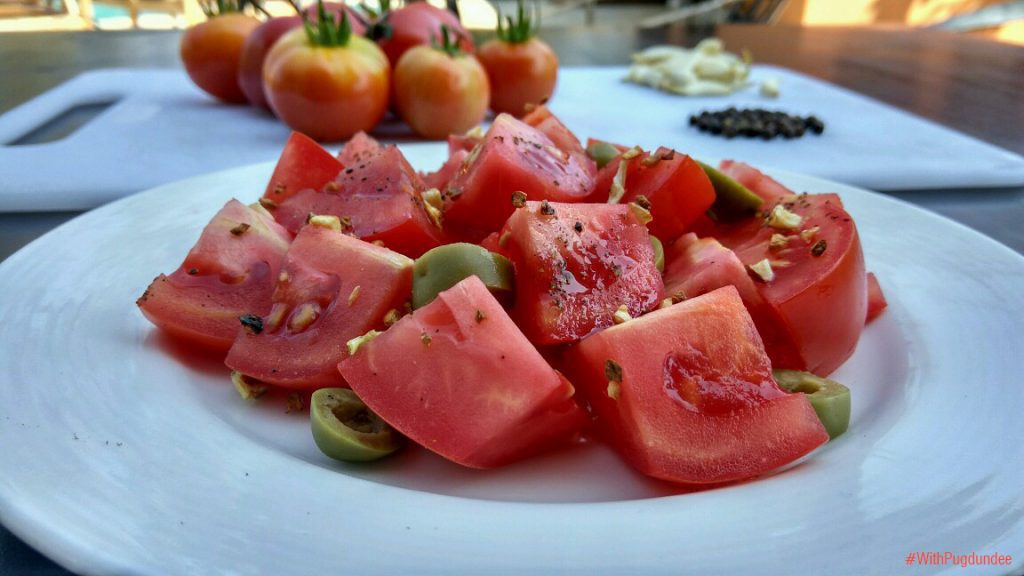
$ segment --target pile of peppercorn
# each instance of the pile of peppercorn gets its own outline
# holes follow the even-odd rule
[[[731,138],[739,136],[769,140],[779,137],[787,139],[799,138],[809,131],[817,135],[824,131],[824,122],[812,115],[806,117],[762,109],[739,109],[732,107],[721,111],[705,111],[689,116],[689,125],[697,127],[700,131]]]

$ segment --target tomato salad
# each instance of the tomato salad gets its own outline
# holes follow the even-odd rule
[[[648,151],[590,139],[586,146],[543,106],[520,120],[503,113],[484,131],[449,137],[449,160],[429,174],[415,171],[396,146],[385,146],[360,132],[335,156],[302,134],[291,135],[263,195],[249,207],[234,199],[215,215],[178,270],[156,278],[137,304],[159,329],[221,354],[246,398],[270,386],[310,395],[313,439],[330,457],[358,461],[377,459],[411,442],[469,468],[492,468],[589,437],[607,443],[642,474],[685,485],[718,485],[757,477],[803,457],[847,429],[851,391],[825,378],[853,353],[864,325],[886,308],[878,281],[867,273],[856,226],[835,194],[797,194],[748,165],[727,161],[715,169],[667,147]]]

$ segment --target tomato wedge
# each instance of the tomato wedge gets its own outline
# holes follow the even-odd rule
[[[318,190],[331,181],[342,171],[343,165],[314,140],[299,132],[292,132],[279,158],[263,196],[274,204],[278,204],[306,189]]]
[[[352,234],[369,242],[381,241],[389,248],[411,257],[416,257],[444,242],[439,222],[430,219],[421,195],[424,185],[421,179],[396,146],[386,146],[375,154],[361,153],[358,161],[342,170],[335,179],[320,190],[305,190],[280,203],[274,210],[275,219],[294,233],[304,226],[310,214],[338,216]]]
[[[643,195],[650,201],[653,220],[648,226],[652,234],[666,242],[673,240],[688,230],[707,210],[715,200],[714,188],[699,164],[689,156],[664,147],[652,153],[642,152],[627,160],[624,182],[624,192],[620,202],[630,202]],[[610,197],[612,186],[623,160],[621,154],[609,162],[598,173],[590,200],[603,203]]]
[[[160,329],[211,350],[226,351],[232,344],[240,328],[238,320],[240,315],[252,312],[261,314],[269,311],[276,278],[290,241],[290,235],[260,207],[250,208],[236,200],[230,200],[212,219],[179,268],[168,276],[162,274],[153,281],[137,302],[143,314]]]
[[[374,328],[383,328],[385,315],[392,309],[402,310],[410,295],[412,260],[400,254],[319,225],[308,225],[301,230],[288,251],[272,299],[273,305],[268,314],[250,321],[251,329],[240,331],[225,360],[228,367],[261,381],[289,388],[312,389],[343,384],[336,369],[348,340]]]
[[[480,145],[471,152],[465,163],[444,192],[445,198],[444,214],[446,226],[450,225],[455,233],[470,241],[477,241],[488,234],[501,228],[514,209],[510,200],[514,192],[523,192],[532,200],[546,200],[560,202],[581,201],[590,191],[593,179],[589,170],[580,160],[561,150],[542,132],[506,114],[501,114],[494,121]]]
[[[351,387],[375,413],[415,442],[454,462],[473,468],[495,467],[571,441],[588,420],[585,412],[574,402],[574,387],[544,361],[481,281],[472,275],[357,349],[355,353],[340,363],[339,370]]]
[[[569,352],[570,375],[595,412],[598,429],[628,463],[644,474],[682,484],[715,484],[742,480],[761,475],[803,456],[827,441],[828,435],[805,396],[785,393],[776,384],[757,332],[734,288],[728,286],[596,333],[575,346]]]
[[[737,163],[723,163],[723,169],[733,176],[739,176],[750,189],[766,200],[759,215],[735,223],[709,224],[697,230],[697,234],[710,235],[735,252],[739,260],[754,276],[758,291],[765,304],[773,311],[778,325],[771,327],[761,323],[765,318],[753,313],[775,367],[810,371],[821,376],[829,375],[854,352],[867,316],[867,282],[862,249],[855,224],[835,194],[784,194],[782,185],[748,166]]]
[[[507,235],[505,246],[498,248],[513,261],[516,272],[516,295],[515,316],[520,326],[534,344],[545,345],[576,341],[599,329],[612,325],[617,310],[623,305],[630,316],[638,316],[658,305],[663,297],[662,280],[654,262],[654,252],[646,229],[637,219],[630,207],[619,204],[574,204],[539,202],[527,202],[508,219],[502,235]]]

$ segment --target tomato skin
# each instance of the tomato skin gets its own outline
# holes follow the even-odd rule
[[[681,484],[704,485],[738,481],[761,475],[803,456],[828,441],[828,435],[807,399],[801,394],[787,394],[772,380],[771,367],[756,330],[734,288],[726,287],[601,331],[569,349],[570,377],[594,410],[598,430],[634,468],[645,474]]]
[[[339,364],[340,373],[364,402],[385,421],[422,446],[454,462],[473,468],[491,468],[570,442],[588,421],[586,413],[575,403],[573,386],[548,364],[520,332],[499,303],[478,278],[472,275],[362,346]]]
[[[511,43],[497,39],[493,39],[484,43],[478,51],[478,57],[486,70],[492,86],[491,108],[496,114],[505,112],[522,118],[533,106],[545,104],[552,96],[556,86],[559,61],[557,56],[550,46],[538,38],[534,37],[522,43]]]
[[[759,323],[763,319],[754,314],[775,367],[809,371],[826,377],[852,355],[862,332],[868,308],[868,287],[863,254],[856,226],[836,194],[796,195],[774,180],[744,163],[723,163],[722,168],[764,199],[760,215],[734,223],[718,224],[705,221],[695,233],[712,236],[735,253],[745,267],[767,259],[773,262],[774,279],[756,283],[759,295],[772,310],[777,324],[770,327]],[[777,206],[782,206],[802,218],[799,229],[779,230],[767,225],[764,216]],[[773,249],[770,240],[775,233],[787,237],[785,247]],[[820,245],[821,251],[815,254],[815,245]]]
[[[162,274],[155,279],[137,303],[145,317],[166,332],[210,350],[224,352],[230,347],[240,329],[238,317],[249,312],[264,313],[269,311],[274,284],[290,241],[289,234],[262,210],[248,207],[232,199],[208,223],[199,239],[176,271],[166,276]],[[240,223],[249,226],[240,233],[234,233]]]
[[[254,106],[270,111],[270,107],[264,92],[262,71],[266,55],[279,38],[302,23],[301,17],[296,16],[273,18],[261,24],[251,32],[246,41],[239,62],[238,83],[247,101]]]
[[[387,109],[390,69],[387,59],[376,45],[360,36],[352,35],[345,47],[318,47],[310,44],[304,29],[298,28],[284,35],[272,48],[265,61],[263,73],[265,91],[271,108],[278,117],[290,127],[320,141],[343,140],[360,131],[370,130],[380,121]]]
[[[427,45],[418,45],[406,51],[395,66],[393,78],[397,110],[402,119],[410,125],[417,134],[430,139],[442,139],[453,133],[462,133],[479,124],[485,116],[490,96],[490,89],[486,72],[474,56],[462,54],[452,55]]]
[[[190,28],[183,33],[180,45],[180,56],[188,75],[198,87],[221,100],[230,103],[244,103],[247,99],[238,82],[239,66],[243,50],[247,37],[260,25],[260,21],[253,17],[238,13],[230,13],[214,17]]]
[[[440,42],[442,35],[440,26],[445,25],[453,36],[458,36],[460,49],[467,53],[473,53],[475,49],[471,36],[463,27],[455,14],[447,10],[435,7],[425,2],[414,2],[392,11],[385,16],[385,21],[391,30],[390,35],[377,41],[394,69],[406,51],[417,45],[429,45],[435,40]]]

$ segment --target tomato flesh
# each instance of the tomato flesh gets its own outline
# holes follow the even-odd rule
[[[661,277],[654,263],[654,255],[647,231],[628,206],[605,204],[575,204],[528,202],[511,216],[502,233],[508,235],[503,251],[507,252],[516,269],[516,320],[532,342],[541,345],[573,342],[613,323],[613,316],[620,306],[625,305],[630,315],[635,317],[657,306],[664,296]]]
[[[877,317],[887,308],[888,304],[880,285],[879,281],[874,273],[869,272],[866,274],[867,280],[867,304],[866,323],[869,323]]]
[[[513,211],[511,199],[513,193],[519,191],[526,193],[531,200],[547,200],[559,202],[572,202],[582,200],[592,188],[592,177],[587,167],[576,158],[558,148],[544,133],[506,114],[497,117],[487,132],[481,145],[472,152],[445,191],[445,221],[461,236],[474,242],[501,227]]]
[[[573,347],[569,352],[571,375],[597,416],[596,424],[603,435],[631,465],[644,474],[674,482],[688,484],[715,484],[750,479],[796,460],[827,441],[829,437],[806,398],[800,394],[789,394],[779,389],[772,378],[771,367],[756,330],[734,288],[726,287],[599,332]]]
[[[734,252],[712,237],[699,238],[693,233],[688,233],[677,239],[666,251],[666,266],[663,278],[666,294],[677,300],[682,300],[699,296],[725,286],[735,287],[755,323],[767,353],[776,367],[800,365],[804,363],[797,351],[793,336],[775,308],[769,305],[762,296],[757,284],[744,264]]]
[[[262,313],[269,312],[276,277],[290,242],[290,235],[263,210],[248,207],[236,200],[231,200],[215,215],[178,269],[168,276],[159,275],[136,302],[145,316],[162,330],[212,350],[225,351],[231,346],[240,328],[238,317],[249,312]]]
[[[688,230],[706,211],[714,202],[715,194],[712,184],[698,163],[689,156],[666,148],[660,148],[653,153],[643,152],[627,161],[623,202],[630,202],[642,195],[650,201],[653,220],[648,226],[652,234],[666,242],[673,240]],[[598,172],[591,197],[592,201],[603,201],[608,200],[613,180],[622,161],[621,155],[612,160]]]
[[[357,237],[370,242],[379,241],[389,248],[411,257],[416,257],[444,242],[440,227],[428,217],[420,193],[425,185],[396,146],[386,146],[376,155],[361,155],[362,160],[347,167],[338,174],[336,179],[319,190],[305,190],[279,204],[274,211],[274,217],[289,230],[295,232],[304,226],[309,214],[332,215],[342,218],[348,230]]]
[[[746,268],[765,260],[770,263],[774,278],[756,282],[758,293],[777,318],[778,326],[771,327],[759,323],[766,346],[776,368],[788,368],[809,371],[821,376],[827,376],[853,354],[867,315],[867,282],[862,249],[855,224],[835,194],[781,194],[782,185],[766,176],[756,178],[755,169],[736,163],[722,166],[733,176],[738,174],[745,179],[744,184],[766,200],[758,216],[727,224],[709,224],[696,232],[714,237],[734,252]],[[799,225],[791,229],[774,227],[767,217],[778,206],[800,217]],[[755,320],[760,322],[764,318],[755,315]]]
[[[343,165],[317,142],[299,132],[292,132],[279,158],[263,196],[274,203],[279,204],[306,189],[318,190],[331,181],[342,171]]]
[[[574,387],[543,360],[480,280],[472,275],[403,319],[340,362],[339,370],[351,387],[374,412],[413,441],[450,460],[472,468],[492,468],[571,441],[588,420],[584,411],[574,402]]]
[[[546,106],[538,106],[522,118],[523,122],[537,129],[548,137],[554,145],[577,160],[580,165],[594,178],[597,174],[597,165],[587,154],[580,141]]]
[[[301,230],[288,251],[272,299],[272,308],[262,318],[262,331],[240,331],[224,362],[232,369],[262,381],[289,388],[308,389],[341,385],[342,381],[336,369],[348,340],[375,328],[383,328],[383,317],[392,309],[402,310],[410,295],[412,261],[405,256],[318,225],[310,225]]]
[[[375,139],[364,132],[360,131],[353,135],[345,144],[339,152],[337,158],[342,165],[348,167],[357,165],[365,162],[371,159],[383,150],[383,146]]]

